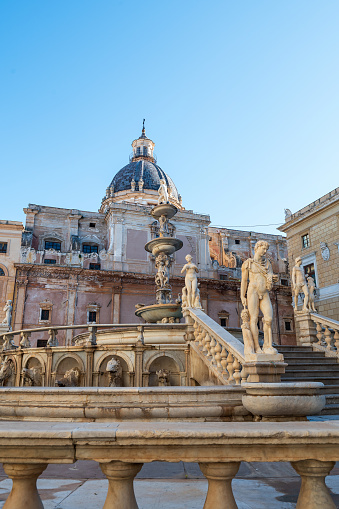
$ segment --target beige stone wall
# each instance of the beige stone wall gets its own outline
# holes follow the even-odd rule
[[[286,232],[287,238],[289,266],[292,271],[296,257],[301,257],[303,266],[314,263],[318,290],[316,300],[316,306],[319,313],[339,321],[339,187],[337,189],[292,215],[279,230]],[[307,234],[309,235],[309,247],[302,247],[302,237]]]
[[[14,264],[20,261],[20,257],[21,237],[23,228],[23,224],[21,222],[7,221],[0,221],[0,243],[7,243],[7,253],[0,253],[0,267],[3,271],[5,275],[0,276],[0,323],[4,318],[4,314],[3,309],[7,300],[13,300],[14,294],[15,279],[16,269]]]

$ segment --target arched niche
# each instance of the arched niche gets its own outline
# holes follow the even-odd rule
[[[167,355],[161,355],[153,359],[148,368],[149,373],[149,386],[158,386],[158,377],[156,372],[162,369],[169,371],[169,381],[171,386],[180,386],[180,371],[178,363],[171,357]]]
[[[98,369],[98,385],[101,387],[109,387],[109,374],[106,370],[107,364],[112,358],[119,360],[122,368],[122,387],[130,387],[130,376],[128,367],[127,363],[125,359],[118,355],[108,355],[102,359]]]
[[[61,379],[65,374],[68,371],[77,367],[81,373],[79,382],[79,386],[84,386],[84,366],[82,360],[76,355],[67,354],[61,357],[56,365],[55,370],[55,380],[57,381]]]
[[[44,363],[41,358],[39,360],[38,356],[31,356],[27,358],[23,368],[30,369],[38,369],[40,373],[40,378],[39,376],[35,377],[35,379],[30,382],[29,380],[24,377],[22,377],[22,385],[31,386],[43,386],[44,384],[44,379],[45,367]]]

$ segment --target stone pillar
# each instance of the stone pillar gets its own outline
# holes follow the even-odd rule
[[[294,315],[296,330],[296,338],[298,346],[311,346],[311,344],[317,341],[316,332],[316,328],[315,324],[312,319],[309,312],[297,311]]]
[[[235,501],[231,484],[240,467],[240,462],[221,462],[219,463],[199,463],[202,472],[208,480],[208,491],[204,507],[204,509],[239,509]]]
[[[85,383],[87,387],[91,387],[93,384],[93,366],[94,354],[95,346],[87,346],[85,347],[86,357],[86,368],[85,379]]]
[[[78,283],[74,281],[70,280],[68,286],[68,294],[67,317],[67,321],[66,325],[74,325],[75,316],[76,298],[77,289]],[[71,346],[72,342],[73,334],[73,329],[67,329],[66,332],[66,346]]]
[[[251,362],[246,362],[243,364],[243,368],[248,376],[245,382],[249,382],[270,383],[281,383],[281,375],[285,373],[285,368],[287,364],[283,362],[276,362],[272,361],[268,362],[253,361]]]
[[[46,468],[48,464],[14,464],[4,463],[3,466],[5,473],[12,479],[13,483],[12,489],[4,505],[4,509],[43,509],[43,505],[40,498],[36,485],[37,478]]]
[[[303,461],[291,462],[292,466],[301,477],[302,482],[297,504],[296,509],[318,509],[322,508],[331,509],[337,508],[332,499],[328,489],[325,483],[325,477],[330,473],[336,462],[329,461],[307,460],[301,460]]]
[[[141,469],[142,464],[138,463],[126,463],[119,461],[113,461],[109,463],[100,463],[100,467],[108,479],[109,483],[107,497],[103,509],[113,509],[117,508],[132,509],[138,509],[138,506],[135,497],[133,486],[133,482],[134,478]]]
[[[143,338],[143,329],[141,325],[140,327],[138,327],[139,332],[138,340],[135,347],[135,386],[138,387],[142,387],[143,377],[143,353],[144,349]]]
[[[15,386],[17,387],[21,386],[21,380],[22,364],[22,360],[23,354],[22,350],[18,349],[16,357],[16,371]]]
[[[113,324],[117,324],[120,323],[120,314],[121,296],[120,289],[118,290],[116,289],[114,290],[120,293],[114,293],[113,300]]]
[[[14,319],[13,330],[21,330],[23,325],[24,312],[26,296],[26,289],[28,284],[28,280],[27,279],[23,280],[17,280],[17,295],[15,309],[15,315]]]
[[[46,349],[47,355],[46,375],[45,376],[45,385],[48,387],[53,386],[52,381],[52,362],[53,356],[51,347],[47,347]]]
[[[191,385],[191,377],[190,358],[190,344],[188,343],[186,343],[185,354],[185,360],[186,378],[186,385]]]

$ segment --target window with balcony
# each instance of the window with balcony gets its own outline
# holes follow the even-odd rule
[[[58,241],[48,240],[46,241],[45,242],[45,250],[53,249],[53,250],[57,251],[61,251],[61,242]]]

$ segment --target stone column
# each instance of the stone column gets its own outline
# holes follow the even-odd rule
[[[117,324],[120,323],[120,314],[121,294],[121,289],[119,288],[120,289],[115,288],[114,291],[115,292],[113,298],[113,324]]]
[[[240,462],[221,462],[219,463],[199,463],[202,472],[208,480],[208,491],[204,507],[204,509],[239,509],[235,501],[231,484],[240,467]]]
[[[75,316],[76,298],[77,289],[78,283],[75,281],[70,279],[68,286],[68,294],[67,317],[67,321],[66,325],[74,325]],[[67,329],[66,332],[66,346],[71,346],[72,342],[73,334],[73,329]]]
[[[138,463],[126,463],[119,461],[113,461],[109,463],[100,463],[100,467],[108,479],[109,483],[107,497],[103,509],[114,509],[118,508],[129,509],[138,509],[138,506],[135,497],[133,486],[133,482],[134,478],[141,469],[142,464]]]
[[[22,360],[23,354],[22,350],[18,349],[16,357],[16,371],[15,386],[18,387],[21,385],[21,380],[22,364]]]
[[[53,386],[52,381],[52,365],[53,355],[51,347],[47,347],[46,349],[47,355],[46,375],[45,376],[45,385],[48,387]]]
[[[296,337],[298,346],[311,346],[311,344],[317,341],[316,332],[316,328],[315,324],[311,318],[309,312],[297,311],[294,315],[296,330]]]
[[[85,383],[88,388],[89,387],[93,386],[93,367],[94,353],[95,347],[94,345],[92,346],[87,346],[85,347],[86,357],[86,364]]]
[[[135,351],[135,386],[138,387],[142,387],[143,377],[143,353],[144,349],[143,338],[143,327],[141,326],[139,327],[138,328],[139,332],[138,341],[136,342]]]
[[[191,377],[190,358],[190,344],[188,343],[186,343],[185,354],[185,360],[186,378],[186,385],[191,385]]]
[[[2,464],[6,474],[12,479],[13,483],[12,489],[4,505],[4,509],[18,509],[22,508],[27,509],[43,509],[43,505],[40,498],[36,485],[37,478],[46,468],[48,464],[21,464],[17,463],[13,464],[6,463]]]
[[[330,473],[336,462],[329,461],[307,460],[301,460],[303,461],[291,462],[292,466],[301,477],[302,482],[297,504],[296,509],[318,509],[322,508],[331,509],[336,509],[336,506],[333,501],[325,482],[325,477]]]

